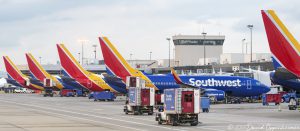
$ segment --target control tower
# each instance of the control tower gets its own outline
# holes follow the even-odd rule
[[[174,63],[175,61],[175,66],[187,66],[204,65],[204,48],[205,50],[205,63],[206,65],[214,63],[219,63],[220,56],[223,52],[223,44],[225,39],[225,35],[176,35],[172,37],[174,45],[175,45],[175,58]]]

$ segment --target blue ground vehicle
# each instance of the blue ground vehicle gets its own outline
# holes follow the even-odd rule
[[[114,101],[115,97],[116,98],[114,94],[115,93],[113,93],[109,91],[103,91],[101,92],[93,92],[93,95],[94,101]]]
[[[282,95],[282,102],[289,103],[291,99],[295,99],[295,101],[298,97],[299,99],[299,95],[296,94],[296,92],[290,92],[292,93],[287,93]]]
[[[207,97],[201,97],[201,101],[200,106],[203,112],[207,112],[208,114],[210,107],[210,99]]]

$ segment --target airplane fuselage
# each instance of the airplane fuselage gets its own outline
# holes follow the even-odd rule
[[[224,91],[227,95],[240,97],[251,96],[258,96],[269,91],[270,89],[269,87],[256,80],[250,78],[231,76],[191,76],[185,75],[183,76],[179,76],[184,83],[192,85],[200,88],[209,89],[215,89]],[[175,81],[172,75],[148,75],[147,77],[152,81],[159,90],[163,90],[169,88],[179,88],[179,86]]]
[[[275,84],[280,85],[287,88],[298,91],[300,91],[300,79],[296,78],[298,79],[291,79],[287,80],[283,78],[277,77],[275,77],[274,72],[271,72],[270,75],[271,81]]]

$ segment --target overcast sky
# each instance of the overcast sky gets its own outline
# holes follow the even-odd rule
[[[269,52],[266,36],[264,29],[260,12],[261,9],[274,9],[279,16],[297,39],[300,33],[300,19],[299,0],[196,0],[122,0],[118,1],[106,0],[0,0],[0,55],[7,55],[17,64],[26,64],[26,59],[24,53],[30,52],[37,58],[41,55],[43,64],[48,63],[56,63],[58,56],[56,47],[56,43],[64,42],[73,55],[78,59],[78,54],[81,50],[81,45],[77,40],[82,39],[90,40],[84,47],[85,57],[93,57],[93,51],[92,44],[98,44],[97,51],[98,59],[102,57],[97,37],[102,36],[107,36],[116,46],[124,57],[128,60],[131,52],[133,59],[148,59],[151,50],[153,59],[163,59],[168,58],[168,43],[166,38],[178,34],[184,34],[193,35],[200,34],[203,30],[210,35],[225,35],[224,52],[229,53],[241,52],[241,40],[245,38],[250,42],[250,32],[246,25],[250,24],[254,24],[253,35],[253,52]],[[3,60],[0,60],[0,70],[4,70]]]

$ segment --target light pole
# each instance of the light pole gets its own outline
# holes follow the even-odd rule
[[[39,60],[41,65],[42,64],[41,61],[42,57],[40,55]]]
[[[82,48],[81,51],[82,49],[81,54],[82,56],[81,61],[82,66],[84,63],[84,47],[83,47],[86,42],[88,42],[88,40],[83,39],[79,39],[81,40],[77,40],[82,44]]]
[[[78,54],[78,61],[80,65],[80,51]]]
[[[245,40],[247,39],[243,38],[245,39],[242,39],[242,53],[244,56],[244,48]]]
[[[247,26],[250,30],[250,47],[251,45],[250,50],[250,62],[252,62],[252,33],[253,25],[247,25]]]
[[[131,52],[130,55],[130,63],[129,61],[130,65],[132,65],[132,58],[133,54]]]
[[[132,60],[132,55],[134,54],[130,53],[130,60]]]
[[[168,48],[169,52],[169,60],[168,67],[170,67],[170,41],[171,39],[170,38],[166,38],[167,41],[168,39],[169,45],[169,50]]]
[[[150,60],[151,60],[151,56],[152,52],[151,51],[149,52],[150,56]]]
[[[95,59],[96,61],[96,49],[97,45],[95,44],[93,45],[94,49],[94,53]]]
[[[208,33],[202,32],[203,38],[203,46],[204,52],[203,50],[204,61],[204,65],[206,65],[206,51],[205,38],[207,34]]]

